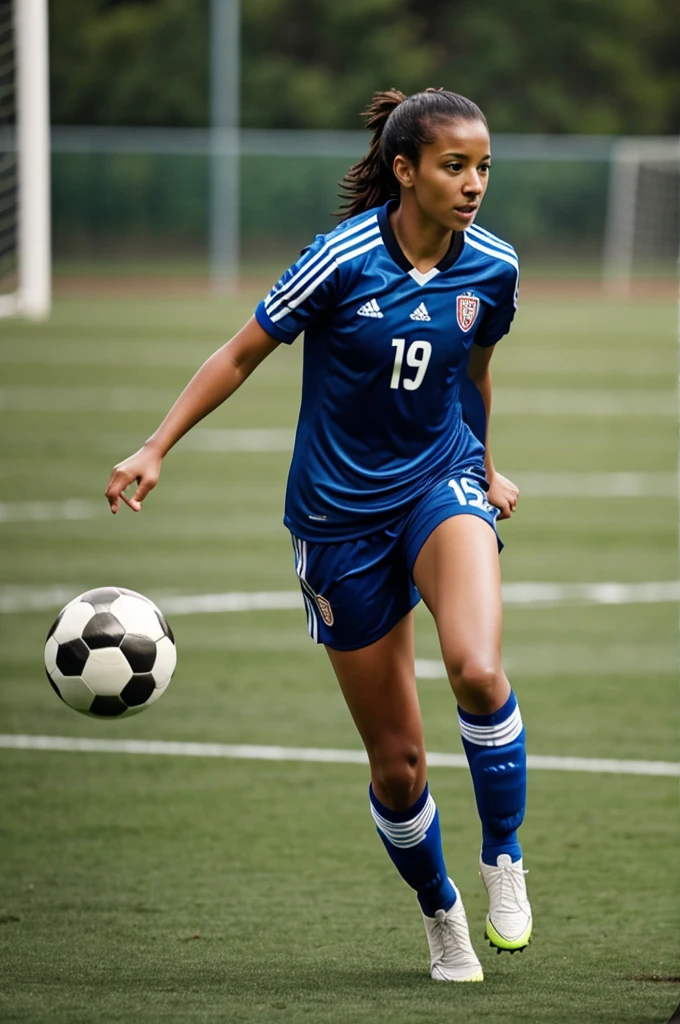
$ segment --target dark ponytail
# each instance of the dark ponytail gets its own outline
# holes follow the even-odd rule
[[[373,207],[384,204],[391,196],[398,193],[394,177],[391,170],[384,168],[381,142],[384,130],[390,115],[408,97],[396,88],[387,91],[375,93],[367,109],[360,115],[366,120],[366,128],[372,132],[371,142],[367,154],[347,171],[342,183],[340,197],[344,201],[338,215],[346,219]]]
[[[399,186],[392,170],[394,158],[401,153],[417,167],[422,147],[434,141],[434,127],[444,122],[459,120],[480,120],[486,125],[486,119],[477,105],[463,96],[441,89],[429,89],[408,97],[396,89],[375,93],[367,110],[362,114],[372,135],[368,154],[349,169],[341,184],[343,205],[338,214],[343,220],[385,203],[390,197],[399,195]]]

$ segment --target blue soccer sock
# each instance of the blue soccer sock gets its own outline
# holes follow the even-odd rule
[[[502,708],[489,715],[473,715],[458,707],[460,730],[472,777],[477,805],[482,827],[482,862],[495,866],[499,854],[510,854],[513,861],[520,860],[522,853],[517,837],[517,830],[523,821],[526,802],[526,763],[525,734],[518,704],[513,691]]]
[[[382,804],[375,795],[371,784],[369,788],[370,808],[380,837],[391,859],[404,880],[415,890],[423,913],[432,918],[438,909],[450,910],[456,900],[456,892],[448,877],[443,855],[438,810],[426,784],[424,791],[413,806],[404,811],[394,811]]]

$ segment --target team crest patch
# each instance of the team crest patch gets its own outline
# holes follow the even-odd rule
[[[473,325],[477,317],[479,309],[479,298],[469,292],[457,295],[457,318],[458,324],[463,332],[467,332]]]
[[[324,622],[329,627],[334,624],[334,618],[331,606],[328,600],[321,595],[316,595],[316,600],[317,606]]]

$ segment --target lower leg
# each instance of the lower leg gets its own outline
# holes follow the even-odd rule
[[[424,914],[429,917],[434,917],[437,910],[448,911],[456,902],[456,892],[447,872],[443,853],[438,810],[427,785],[413,806],[403,811],[394,811],[382,804],[375,794],[373,784],[369,789],[370,809],[380,837],[390,858],[402,877],[416,892],[419,903]]]
[[[500,576],[496,538],[485,522],[470,515],[459,515],[440,524],[425,542],[414,567],[414,578],[420,592],[434,616],[450,681],[459,706],[459,720],[465,750],[470,767],[483,834],[483,862],[494,864],[501,853],[508,853],[514,861],[522,857],[516,832],[523,819],[526,795],[526,761],[523,726],[517,703],[501,665],[502,610]]]
[[[508,854],[514,863],[522,858],[522,851],[516,833],[524,818],[526,799],[526,761],[525,734],[518,704],[514,694],[511,690],[507,700],[498,710],[486,715],[471,714],[459,706],[458,711],[462,740],[472,776],[478,810],[482,826],[482,847],[481,858],[484,864],[496,865],[498,856]]]
[[[391,859],[406,882],[415,890],[424,913],[431,917],[439,909],[449,909],[455,902],[456,894],[447,874],[443,856],[438,812],[427,787],[423,733],[415,679],[412,617],[411,613],[380,640],[366,648],[348,652],[327,650],[347,704],[366,748],[371,769],[370,807],[380,837]]]

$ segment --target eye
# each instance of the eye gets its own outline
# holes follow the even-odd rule
[[[445,165],[446,169],[450,170],[453,172],[460,172],[462,169],[462,163],[455,161],[457,162],[450,162]]]
[[[486,174],[490,171],[491,167],[490,163],[486,162],[479,166],[479,171],[484,173]]]

